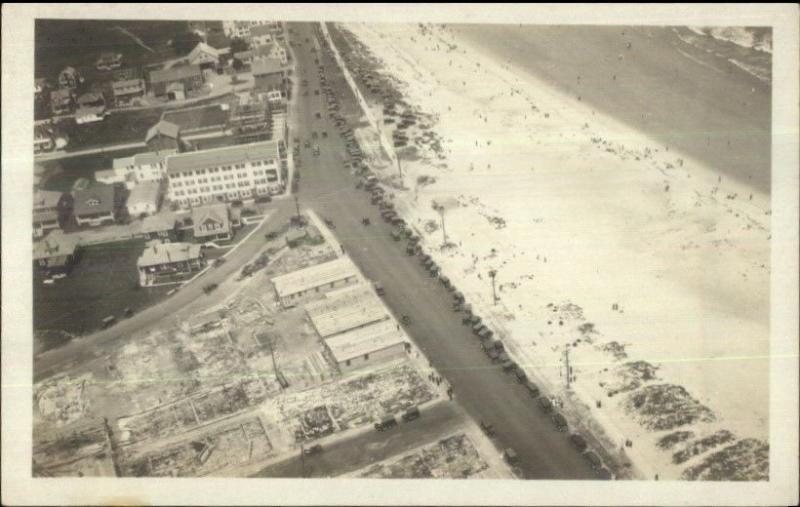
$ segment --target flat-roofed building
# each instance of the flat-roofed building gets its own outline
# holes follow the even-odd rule
[[[360,284],[327,293],[323,299],[311,302],[305,305],[306,312],[319,336],[324,339],[342,333],[388,319],[389,315],[383,303],[368,284]]]
[[[166,158],[166,172],[169,179],[168,199],[181,206],[188,207],[210,202],[246,199],[264,195],[277,194],[283,191],[278,144],[273,141],[261,142],[171,155]]]
[[[394,320],[385,320],[345,332],[323,340],[332,360],[343,373],[368,366],[376,366],[386,362],[405,357],[406,340],[403,332]]]
[[[121,107],[131,105],[135,100],[144,96],[146,92],[145,80],[139,78],[114,81],[112,84],[112,90],[116,107]]]
[[[128,214],[132,217],[138,217],[142,215],[148,215],[155,214],[160,207],[163,196],[163,184],[159,181],[146,181],[137,185],[131,190],[126,203]]]
[[[315,295],[321,295],[336,289],[352,285],[358,282],[359,276],[356,268],[348,257],[342,257],[331,261],[318,264],[273,278],[272,282],[280,302],[285,307],[290,307],[306,301]]]

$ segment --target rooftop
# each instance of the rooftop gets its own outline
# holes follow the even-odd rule
[[[405,342],[405,337],[402,331],[398,329],[396,321],[391,320],[386,320],[343,333],[325,340],[326,344],[337,362],[342,362],[390,347]]]
[[[161,189],[161,183],[154,181],[148,181],[137,184],[131,191],[126,202],[128,207],[139,204],[151,204],[156,205],[158,201],[158,197]]]
[[[191,60],[195,59],[200,53],[207,53],[215,57],[219,57],[220,51],[213,47],[203,42],[199,42],[192,50],[187,57]]]
[[[166,244],[153,245],[146,248],[137,261],[137,268],[173,263],[186,261],[199,258],[201,254],[201,246],[197,244],[181,243],[164,243]]]
[[[177,124],[162,119],[148,130],[145,140],[146,143],[150,141],[158,135],[163,135],[175,139],[179,138],[180,128]]]
[[[273,58],[265,58],[253,62],[251,66],[251,71],[254,76],[274,74],[283,72],[282,64],[280,60]]]
[[[331,261],[315,265],[276,277],[271,280],[280,298],[290,294],[293,294],[340,280],[357,274],[355,267],[352,263],[349,258],[343,257]]]
[[[98,183],[84,189],[79,189],[75,191],[74,206],[74,215],[104,214],[113,212],[115,203],[115,191],[114,186]]]
[[[175,227],[176,221],[174,214],[170,213],[162,213],[164,212],[154,215],[149,215],[142,220],[141,227],[141,232],[145,234],[147,233],[156,232],[169,231]]]
[[[230,232],[230,221],[226,203],[217,203],[209,205],[197,207],[192,210],[193,233],[195,237],[201,237],[223,233]],[[221,228],[201,229],[199,227],[209,221],[221,224]]]
[[[188,170],[192,170],[229,165],[257,160],[263,160],[267,158],[278,158],[278,144],[274,141],[265,141],[263,142],[231,146],[214,149],[170,155],[166,159],[166,173],[173,173]]]
[[[263,24],[261,25],[251,26],[249,31],[251,36],[272,35],[276,28],[269,26],[271,25]]]
[[[135,92],[139,89],[144,89],[145,84],[143,79],[127,79],[125,80],[115,81],[112,83],[112,87],[114,94],[129,93],[133,88]]]
[[[61,200],[62,194],[61,192],[44,190],[38,190],[34,192],[33,199],[33,210],[56,208]]]
[[[177,66],[167,69],[155,70],[150,72],[150,83],[166,83],[203,75],[199,66],[195,65],[183,65],[181,66]]]
[[[368,285],[360,284],[337,291],[328,293],[324,299],[307,304],[305,309],[320,337],[328,337],[386,319],[388,314],[382,302]]]
[[[33,244],[33,259],[36,260],[63,256],[73,254],[78,245],[78,241],[74,235],[67,235],[60,231],[53,231],[43,239]]]

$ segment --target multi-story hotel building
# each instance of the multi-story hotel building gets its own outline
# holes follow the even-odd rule
[[[284,184],[281,178],[280,162],[277,142],[273,141],[260,142],[201,151],[169,155],[166,159],[166,169],[169,185],[168,198],[182,206],[193,206],[208,202],[244,199],[283,192]]]

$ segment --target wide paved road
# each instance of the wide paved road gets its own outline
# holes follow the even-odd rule
[[[322,154],[314,158],[308,149],[303,149],[302,158],[304,164],[299,194],[301,205],[315,209],[319,215],[333,220],[336,226],[335,234],[350,255],[369,278],[381,282],[386,289],[385,299],[395,314],[410,314],[414,319],[408,330],[435,367],[443,374],[454,388],[456,399],[474,419],[489,421],[496,426],[500,448],[514,447],[521,459],[525,477],[541,479],[586,479],[595,477],[587,462],[570,444],[566,435],[557,432],[552,424],[519,385],[487,360],[469,329],[461,324],[461,315],[451,311],[451,294],[425,272],[416,258],[405,255],[404,243],[391,240],[390,229],[381,219],[376,207],[370,205],[368,193],[354,189],[355,180],[341,164],[344,143],[324,113],[322,121],[314,117],[315,110],[323,111],[322,96],[314,96],[313,92],[306,98],[298,97],[299,136],[305,140],[311,130],[325,129],[332,135],[318,141]],[[311,45],[303,43],[294,49],[298,66],[312,90],[319,86]],[[297,35],[292,39],[301,41],[314,36],[311,24],[291,24]],[[373,225],[365,228],[361,223],[362,217],[370,217]]]
[[[323,453],[313,456],[307,456],[303,460],[298,453],[288,459],[266,467],[252,477],[290,478],[299,477],[334,477],[355,471],[369,465],[398,455],[446,436],[454,432],[465,422],[463,411],[450,402],[441,402],[427,409],[421,409],[421,418],[407,423],[398,419],[398,426],[384,432],[379,432],[372,429],[349,438],[338,440],[330,444],[323,444]]]

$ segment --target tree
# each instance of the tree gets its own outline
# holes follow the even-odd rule
[[[187,55],[198,43],[202,42],[202,38],[197,34],[188,30],[177,34],[173,38],[172,45],[178,55]]]
[[[230,41],[230,49],[231,53],[246,51],[249,49],[249,43],[245,40],[241,38],[237,37],[233,37]]]

